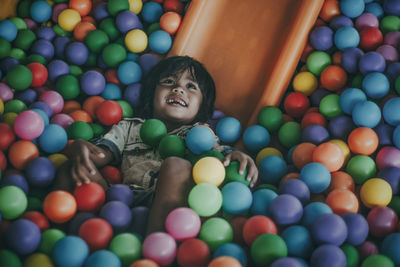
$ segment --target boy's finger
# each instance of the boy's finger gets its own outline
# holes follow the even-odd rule
[[[91,153],[95,154],[100,157],[103,158],[105,157],[105,155],[101,149],[98,146],[91,144],[87,146],[89,147],[88,148]]]
[[[227,157],[226,155],[223,163],[225,167],[229,165],[231,160],[231,154],[228,154]]]
[[[91,160],[90,161],[90,156],[89,154],[90,152],[88,148],[86,147],[87,148],[83,149],[83,163],[84,165],[92,176],[93,175],[97,172],[96,171]]]

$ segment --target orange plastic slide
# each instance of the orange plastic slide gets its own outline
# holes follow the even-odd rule
[[[217,88],[217,94],[216,107],[227,115],[237,117],[244,127],[256,123],[258,111],[266,105],[278,105],[288,85],[298,63],[307,40],[308,34],[316,20],[325,0],[259,0],[243,1],[221,0],[193,0],[186,14],[169,55],[188,55],[194,57],[204,64],[214,78]]]

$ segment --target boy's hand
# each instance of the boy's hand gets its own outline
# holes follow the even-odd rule
[[[252,158],[248,155],[240,151],[237,150],[225,156],[224,162],[223,162],[225,167],[229,165],[232,160],[237,160],[240,164],[239,170],[239,174],[243,174],[247,166],[248,168],[248,173],[246,179],[248,181],[250,181],[250,187],[253,187],[256,182],[258,178],[258,170]]]

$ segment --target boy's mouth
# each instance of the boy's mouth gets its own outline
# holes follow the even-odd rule
[[[167,104],[172,105],[179,105],[183,107],[187,107],[187,105],[185,101],[178,97],[171,97],[166,100],[166,102]]]

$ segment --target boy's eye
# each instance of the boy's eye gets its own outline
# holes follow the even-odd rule
[[[169,85],[174,84],[174,80],[170,79],[165,79],[160,82],[163,84],[165,84]]]
[[[187,86],[187,88],[197,90],[197,86],[196,85],[192,83],[188,83]]]

